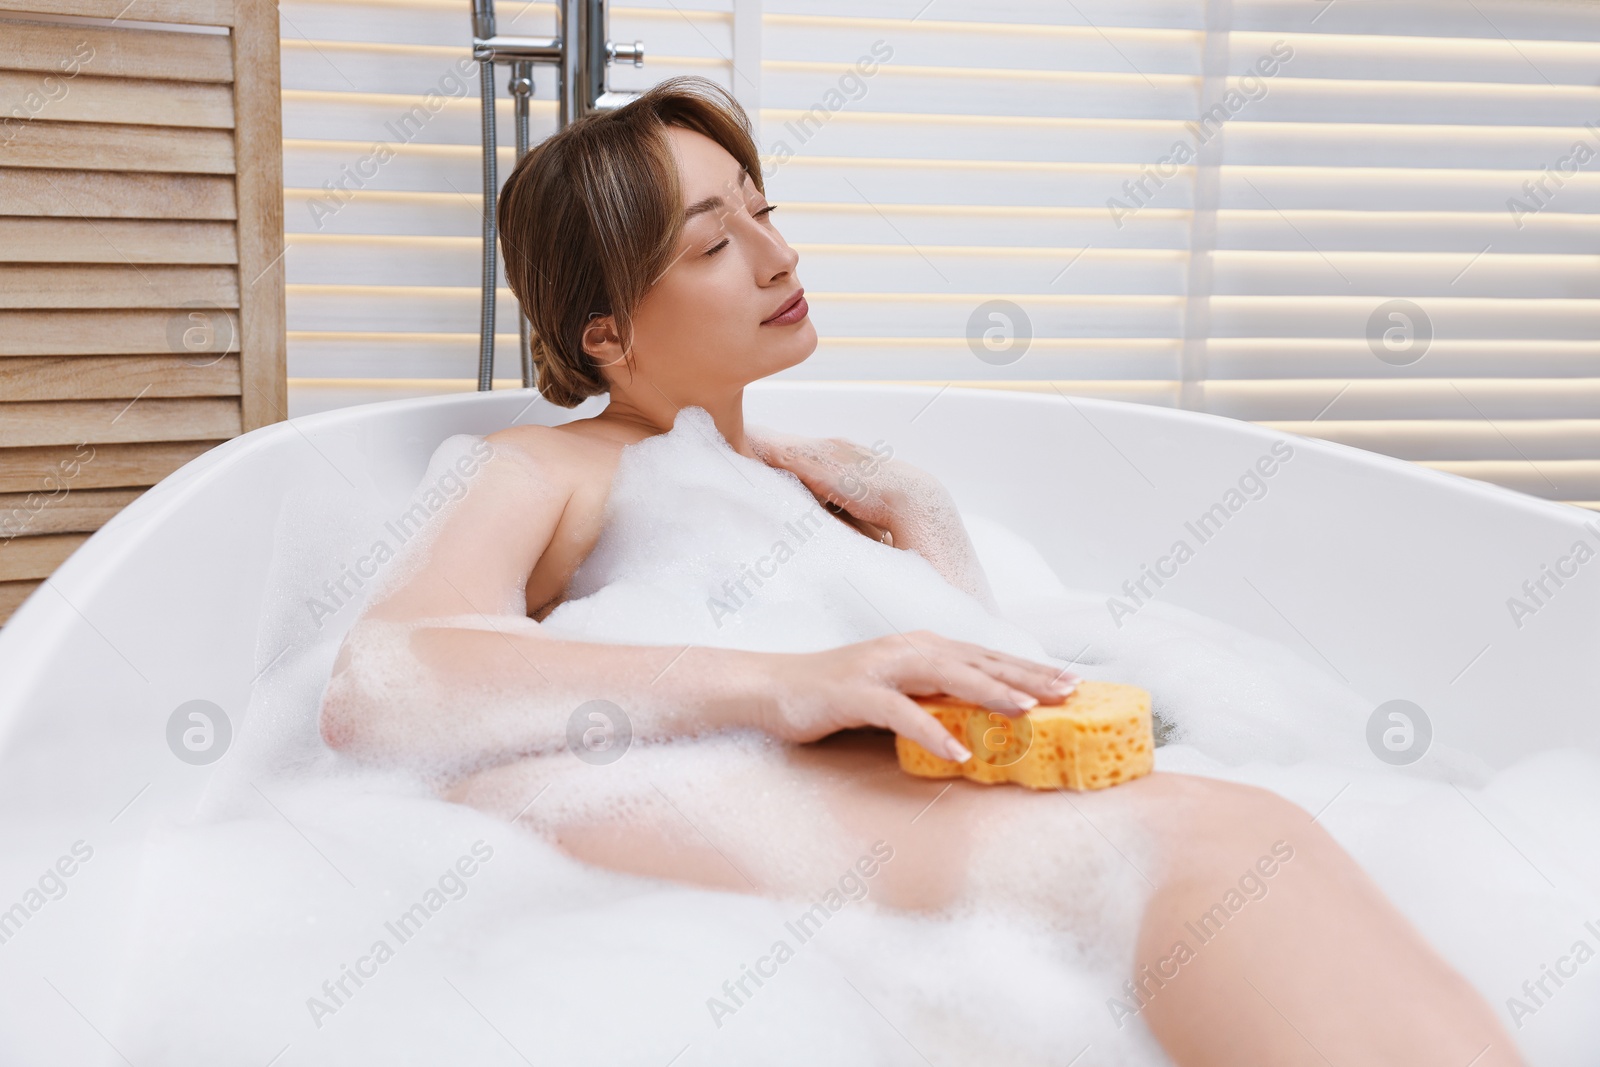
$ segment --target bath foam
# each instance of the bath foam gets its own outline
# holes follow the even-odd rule
[[[920,545],[918,550],[940,574],[948,575],[953,586],[967,592],[991,609],[995,598],[966,529],[947,490],[940,484],[928,485],[914,468],[879,461],[892,459],[894,447],[884,440],[872,443],[872,458],[854,466],[840,461],[831,444],[753,427],[747,429],[750,446],[764,461],[790,455],[804,460],[831,473],[832,483],[842,496],[859,501],[868,508],[884,506],[887,496],[898,497],[897,513],[903,530]]]
[[[1137,821],[1117,818],[1117,790],[1072,795],[1023,794],[1040,816],[987,823],[968,858],[967,907],[927,918],[852,903],[721,1030],[709,1020],[704,1001],[768,950],[794,912],[789,901],[688,888],[582,865],[524,828],[558,812],[578,815],[652,780],[721,848],[786,842],[747,797],[773,750],[741,739],[686,739],[595,769],[555,752],[567,770],[515,823],[438,799],[406,775],[353,770],[318,745],[315,716],[339,617],[266,674],[205,805],[145,847],[127,956],[107,950],[86,881],[4,947],[0,1060],[33,1063],[103,1062],[103,1045],[79,1059],[62,1049],[64,1004],[39,976],[46,973],[132,1062],[188,1067],[267,1058],[290,1041],[295,1064],[504,1062],[514,1047],[572,1067],[660,1066],[682,1050],[675,1067],[904,1064],[979,1067],[998,1062],[1058,1067],[1091,1046],[1078,1065],[1167,1067],[1141,1016],[1115,1027],[1104,1003],[1121,992],[1142,910],[1161,861]],[[1028,631],[1011,650],[1047,648],[1101,678],[1145,687],[1179,739],[1157,751],[1158,768],[1263,785],[1313,811],[1435,946],[1484,994],[1534,1067],[1591,1067],[1600,1039],[1600,963],[1591,962],[1518,1030],[1505,1002],[1571,947],[1600,909],[1600,765],[1592,755],[1548,753],[1461,789],[1422,777],[1435,755],[1404,771],[1376,766],[1361,737],[1369,706],[1300,654],[1157,601],[1119,632],[1108,624],[1103,596],[1064,589],[1033,551],[1034,574],[1010,553],[1020,537],[967,519],[1005,616]],[[496,849],[464,899],[450,904],[319,1030],[305,1006],[325,978],[356,962],[396,914],[479,837]],[[0,784],[0,823],[26,823],[39,848],[0,851],[0,885],[25,886],[41,857],[82,831],[77,824],[48,825],[38,807],[65,761],[82,757],[83,721],[64,716],[31,727],[56,747]],[[874,598],[873,568],[896,567],[882,606],[896,624],[981,641],[992,624],[957,612],[906,619],[944,595],[906,587],[938,578],[853,534],[830,564]],[[855,593],[836,576],[825,591],[793,587],[792,617],[818,626],[785,640],[783,614],[759,599],[738,612],[739,640],[789,651],[868,627],[859,597],[844,606],[854,620],[837,629],[812,597]],[[632,570],[609,608],[568,612],[564,623],[590,640],[678,640],[672,619],[625,614],[648,600],[649,573]],[[304,563],[324,541],[327,514],[302,515],[306,552],[289,553],[268,597],[283,614],[305,621],[304,593],[329,575]],[[662,552],[689,547],[704,569],[752,519],[732,511],[736,527],[664,538]],[[370,661],[395,698],[416,699],[405,642]],[[82,1001],[74,969],[116,967],[121,1003]],[[638,477],[677,478],[666,446]],[[715,441],[687,450],[690,462],[726,466]],[[262,665],[281,651],[284,630],[263,625]],[[648,523],[625,507],[618,518],[634,535],[649,536]],[[479,694],[455,690],[450,707],[470,713]],[[838,876],[835,868],[804,873],[806,887]],[[759,497],[735,476],[728,499]],[[514,812],[536,798],[541,783],[515,796]],[[810,543],[782,568],[809,567]],[[342,546],[322,551],[324,560],[352,559]],[[924,828],[946,811],[938,803],[916,825]],[[722,780],[729,760],[743,760],[741,774]],[[139,819],[146,795],[116,825]]]
[[[826,511],[794,474],[731,451],[704,410],[689,407],[679,412],[673,430],[623,449],[606,504],[604,529],[594,549],[571,578],[568,598],[542,621],[548,633],[577,640],[648,644],[693,644],[758,651],[809,652],[891,634],[925,630],[1048,663],[1050,657],[1034,637],[951,585],[923,556],[870,540]]]
[[[1149,693],[1136,687],[1114,683],[1085,681],[1061,703],[1038,706],[1015,718],[981,705],[946,697],[921,698],[917,701],[975,755],[963,764],[935,756],[908,737],[896,737],[896,749],[901,768],[914,776],[934,778],[962,777],[988,784],[1011,782],[1034,789],[1067,789],[1082,791],[1107,788],[1149,774],[1155,764]]]
[[[1108,617],[1103,596],[1071,590],[1005,605],[1006,615],[1028,629],[1052,654],[1085,676],[1135,685],[1150,692],[1157,744],[1188,743],[1231,765],[1262,759],[1287,763],[1309,759],[1365,767],[1372,757],[1364,742],[1365,721],[1373,705],[1305,658],[1280,645],[1172,604],[1153,602],[1118,630]]]

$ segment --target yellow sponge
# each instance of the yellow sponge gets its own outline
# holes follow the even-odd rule
[[[1061,704],[1036,706],[1021,716],[1009,716],[979,705],[946,697],[916,699],[975,755],[964,764],[936,756],[905,737],[897,737],[896,747],[900,768],[913,775],[932,778],[964,777],[983,783],[1014,782],[1033,789],[1098,790],[1148,774],[1153,768],[1154,743],[1149,693],[1137,687],[1115,683],[1084,681]]]

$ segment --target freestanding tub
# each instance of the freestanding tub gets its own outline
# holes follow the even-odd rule
[[[1068,586],[1119,593],[1208,513],[1210,537],[1159,591],[1160,598],[1282,642],[1374,703],[1402,697],[1426,709],[1436,738],[1499,768],[1534,750],[1565,745],[1600,754],[1600,562],[1577,561],[1574,544],[1600,548],[1600,525],[1587,513],[1349,448],[1285,435],[1222,418],[1136,405],[1004,391],[777,383],[749,390],[751,422],[798,433],[890,442],[898,456],[940,474],[964,509],[997,518],[1037,545]],[[254,685],[276,652],[258,629],[278,511],[310,486],[395,508],[410,495],[436,446],[453,433],[487,433],[516,422],[558,423],[575,415],[519,391],[447,396],[338,410],[260,429],[217,448],[166,479],[103,528],[24,604],[0,635],[0,851],[5,858],[0,909],[81,839],[95,850],[62,893],[9,930],[0,948],[0,1063],[121,1063],[95,1024],[115,1011],[118,983],[138,979],[119,908],[153,819],[183,819],[201,797],[213,768],[174,759],[166,731],[175,708],[200,698],[225,709],[238,732]],[[1240,478],[1285,441],[1293,458],[1275,464],[1263,495],[1227,510]]]

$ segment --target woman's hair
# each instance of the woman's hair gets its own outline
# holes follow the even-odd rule
[[[665,130],[668,125],[698,132],[719,144],[745,169],[756,188],[764,192],[758,153],[745,111],[729,93],[702,77],[676,77],[662,82],[618,110],[587,115],[539,144],[517,166],[504,185],[497,214],[508,282],[531,322],[533,356],[543,397],[567,408],[609,389],[596,360],[582,349],[582,334],[592,317],[613,316],[624,350],[632,345],[632,314],[653,283],[670,266],[683,225],[683,202],[678,170]]]

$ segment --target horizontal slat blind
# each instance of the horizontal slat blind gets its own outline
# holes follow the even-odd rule
[[[647,67],[615,69],[614,84],[635,89],[676,73],[701,73],[755,100],[771,195],[784,233],[797,246],[821,341],[818,353],[789,376],[983,384],[1183,406],[1358,445],[1563,501],[1600,502],[1600,129],[1600,5],[1576,3],[1308,3],[1303,0],[936,0],[654,0],[612,10],[612,38],[646,41]],[[433,0],[289,0],[282,9],[292,393],[297,411],[472,386],[475,371],[479,210],[477,103],[466,10]],[[553,4],[499,5],[507,32],[553,33]],[[760,19],[758,79],[731,65],[742,20]],[[502,289],[499,379],[515,377],[515,304]],[[553,129],[553,85],[541,70],[533,111],[535,138]],[[502,170],[511,164],[510,100],[501,99]]]
[[[1377,450],[1558,500],[1600,502],[1600,331],[1600,132],[1587,125],[1600,119],[1600,5],[1499,2],[1461,5],[1439,3],[1333,4],[1312,24],[1304,6],[1273,0],[1234,0],[1228,67],[1234,76],[1277,40],[1293,49],[1294,59],[1224,129],[1204,407],[1211,410]]]
[[[768,2],[765,6],[763,129],[769,153],[769,186],[785,235],[802,249],[802,273],[822,339],[817,355],[790,375],[817,378],[857,377],[1007,385],[1162,404],[1180,401],[1193,199],[1192,171],[1181,167],[1169,174],[1165,201],[1117,222],[1104,203],[1167,151],[1192,115],[1205,42],[1203,3],[1039,4]]]

